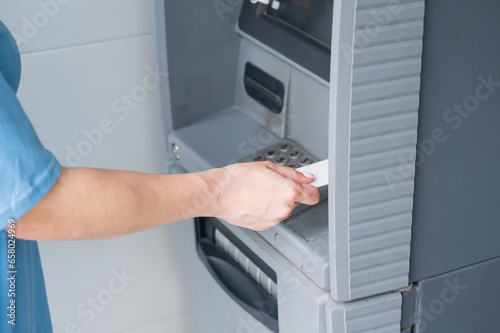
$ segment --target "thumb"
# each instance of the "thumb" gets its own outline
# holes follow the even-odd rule
[[[314,179],[314,175],[308,172],[304,172],[304,173],[294,170],[297,178],[295,180],[300,183],[307,184],[311,183]]]
[[[307,173],[302,173],[290,167],[281,166],[276,164],[272,164],[272,169],[282,175],[296,182],[304,184],[308,184],[312,182],[314,179],[314,175],[311,174],[306,172]]]

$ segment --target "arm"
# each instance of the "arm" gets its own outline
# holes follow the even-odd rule
[[[307,184],[313,180],[290,168],[279,166],[268,162],[234,164],[224,168],[198,173],[175,175],[153,175],[134,172],[83,168],[64,168],[57,182],[48,194],[16,223],[16,236],[23,239],[44,240],[83,239],[97,239],[114,237],[132,233],[196,216],[212,216],[219,217],[233,224],[256,230],[263,230],[275,225],[288,216],[298,203],[314,204],[319,201],[319,189]]]

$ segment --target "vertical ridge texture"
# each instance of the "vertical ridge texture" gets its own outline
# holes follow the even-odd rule
[[[332,265],[332,297],[340,301],[350,301],[393,291],[406,286],[408,282],[411,230],[411,215],[413,203],[415,154],[416,150],[420,82],[424,7],[424,0],[356,0],[338,0],[334,20],[338,20],[333,33],[333,42],[338,41],[339,46],[332,45],[332,75],[334,84],[331,103],[334,109],[332,142],[330,156],[334,156],[334,183],[333,222],[334,234],[330,237],[334,244],[333,256],[337,259]],[[352,321],[349,332],[365,332],[365,319]],[[398,327],[398,322],[387,321],[385,327]],[[384,326],[372,328],[375,332]],[[335,79],[340,74],[342,79]]]
[[[351,103],[356,106],[351,108],[351,116],[349,146],[350,154],[358,159],[364,158],[367,166],[379,157],[380,151],[384,151],[397,163],[409,158],[415,150],[417,136],[418,106],[420,79],[424,2],[420,1],[392,5],[383,0],[370,8],[363,9],[363,1],[359,1],[356,13],[355,44],[353,53]],[[349,242],[349,268],[350,298],[355,299],[403,287],[407,284],[409,262],[411,219],[408,224],[408,211],[404,210],[397,214],[386,218],[384,209],[373,209],[361,212],[371,205],[396,204],[402,199],[412,200],[414,186],[412,173],[400,175],[397,167],[386,166],[374,171],[366,170],[349,177],[349,237],[355,237],[360,233],[350,229],[362,220],[366,228],[364,234]],[[354,191],[360,177],[367,183],[373,183],[378,186]],[[404,178],[405,181],[395,184],[390,183],[392,179]],[[349,167],[356,166],[357,161],[350,161]],[[380,116],[381,109],[387,112]],[[381,235],[379,230],[386,230]],[[370,120],[362,120],[372,116]],[[403,104],[403,108],[397,107]]]

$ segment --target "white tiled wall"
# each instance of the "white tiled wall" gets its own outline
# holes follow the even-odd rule
[[[155,79],[156,63],[154,55],[152,34],[152,0],[39,0],[22,1],[6,0],[0,2],[0,18],[16,36],[22,53],[23,73],[18,96],[45,146],[52,151],[63,165],[75,165],[132,170],[155,173],[163,172],[165,157],[159,105],[159,93]],[[72,332],[153,332],[187,332],[189,328],[189,298],[188,287],[178,265],[171,228],[167,226],[112,240],[40,243],[49,301],[55,333]],[[88,140],[89,133],[93,134],[92,140]],[[110,133],[103,133],[103,127]]]
[[[2,20],[9,28],[17,39],[22,53],[34,52],[87,44],[149,34],[152,32],[151,18],[153,5],[151,0],[51,0],[26,0],[22,1],[8,0],[1,0],[0,5],[0,16]]]

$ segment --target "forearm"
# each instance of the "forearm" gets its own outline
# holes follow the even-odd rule
[[[233,164],[232,165],[199,173],[176,175],[153,175],[134,172],[83,168],[64,169],[56,183],[40,202],[16,222],[16,234],[17,238],[36,240],[95,239],[109,238],[129,234],[181,220],[198,216],[215,216],[235,225],[255,230],[262,230],[272,227],[287,217],[298,203],[315,204],[319,201],[319,190],[309,184],[313,179],[290,168],[281,166],[268,162]]]
[[[211,215],[212,208],[215,204],[216,196],[206,196],[215,185],[217,172],[176,175],[153,175],[134,172],[83,168],[68,169],[64,168],[61,175],[51,191],[31,210],[17,222],[17,237],[26,239],[47,240],[74,239],[97,239],[114,237],[132,233],[196,216]]]

